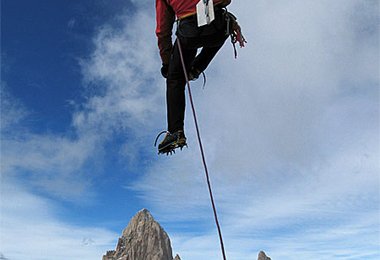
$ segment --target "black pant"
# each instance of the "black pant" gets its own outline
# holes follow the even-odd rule
[[[168,70],[166,100],[167,98],[167,111],[168,131],[172,133],[179,130],[183,130],[184,126],[185,102],[185,90],[186,82],[182,66],[178,45],[181,44],[187,74],[192,67],[200,71],[204,71],[210,63],[224,43],[228,36],[225,32],[225,25],[222,10],[215,10],[216,19],[209,25],[198,28],[195,15],[180,21],[177,31],[177,39],[174,45]],[[197,56],[197,48],[203,48]]]

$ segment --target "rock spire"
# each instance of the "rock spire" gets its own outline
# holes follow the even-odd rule
[[[159,223],[155,221],[153,217],[148,210],[144,209],[136,214],[131,220],[126,228],[123,230],[122,235],[119,239],[117,245],[116,250],[109,251],[103,256],[103,260],[142,260],[140,259],[149,260],[173,260],[172,251],[170,240],[167,234],[159,224]],[[179,257],[175,259],[180,259]]]

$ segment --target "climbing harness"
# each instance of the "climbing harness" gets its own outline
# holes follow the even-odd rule
[[[224,15],[227,24],[226,31],[226,36],[230,36],[232,45],[233,44],[235,60],[237,57],[236,43],[238,42],[241,48],[244,47],[247,42],[242,33],[240,25],[238,24],[236,16],[229,12],[228,12],[227,8],[225,8]]]
[[[177,37],[177,42],[182,65],[184,74],[186,80],[189,97],[193,115],[196,131],[200,150],[203,164],[207,181],[210,198],[213,210],[215,222],[217,227],[220,243],[223,259],[224,260],[228,259],[226,257],[221,229],[219,223],[215,204],[212,191],[210,180],[204,152],[202,142],[200,135],[195,108],[192,96],[190,84],[184,60],[181,44],[179,39]]]

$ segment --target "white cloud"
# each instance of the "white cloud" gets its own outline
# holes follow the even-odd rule
[[[128,139],[132,140],[132,144],[141,146],[141,139],[152,134],[152,114],[157,114],[156,103],[160,103],[159,96],[163,96],[161,85],[153,84],[159,73],[154,74],[158,56],[155,43],[149,41],[150,32],[143,34],[139,31],[140,25],[150,19],[153,26],[153,18],[145,13],[141,16],[137,13],[134,30],[126,29],[118,36],[119,30],[108,27],[101,28],[94,42],[96,50],[90,58],[82,63],[88,98],[86,103],[79,105],[73,116],[72,127],[67,134],[36,134],[29,131],[23,120],[30,120],[31,116],[25,107],[7,93],[6,88],[2,88],[1,187],[1,245],[0,252],[9,259],[90,259],[99,258],[105,251],[114,247],[117,235],[101,228],[78,227],[58,218],[56,199],[82,204],[91,203],[93,199],[92,181],[96,176],[102,161],[103,146],[117,133],[128,132]],[[130,150],[130,143],[122,144],[124,155],[134,159],[137,148]],[[125,16],[119,19],[127,27],[132,24]],[[42,195],[46,195],[54,200],[43,199]],[[127,40],[132,36],[137,40],[132,42]],[[147,131],[140,131],[144,125]],[[19,180],[14,183],[8,180]]]
[[[95,50],[89,59],[82,62],[84,77],[89,85],[94,84],[98,92],[101,88],[101,94],[91,98],[86,106],[85,115],[82,111],[77,115],[75,123],[81,125],[77,128],[83,127],[83,120],[92,127],[107,127],[131,130],[137,133],[142,131],[142,127],[149,129],[153,126],[152,122],[157,113],[157,107],[162,105],[163,88],[157,82],[159,74],[156,67],[160,67],[153,35],[154,29],[154,18],[146,12],[139,12],[132,16],[123,16],[119,18],[123,26],[119,29],[106,26],[102,27],[94,40]],[[143,23],[145,30],[140,30]]]
[[[157,107],[164,107],[163,92],[163,87],[156,83],[159,73],[155,73],[158,66],[156,46],[150,31],[141,32],[140,25],[147,22],[154,27],[154,19],[146,13],[137,13],[131,20],[127,15],[117,18],[123,25],[121,30],[107,26],[102,27],[94,39],[95,50],[89,59],[82,61],[83,74],[88,97],[84,104],[80,104],[73,114],[72,127],[68,133],[62,134],[33,134],[24,126],[23,121],[28,113],[26,109],[7,93],[6,88],[2,89],[3,94],[2,103],[2,145],[8,149],[2,149],[2,174],[17,174],[24,172],[33,179],[35,184],[51,194],[64,199],[74,200],[90,192],[88,188],[91,184],[91,176],[95,167],[88,167],[89,161],[96,166],[101,167],[103,145],[113,138],[114,134],[127,133],[130,143],[121,144],[121,154],[131,159],[136,158],[136,152],[140,150],[142,139],[147,137],[154,138],[154,132],[153,127],[157,127]],[[22,127],[22,131],[17,130]]]
[[[226,241],[226,248],[234,259],[256,258],[259,249],[268,249],[273,259],[331,259],[343,257],[347,259],[376,258],[379,254],[375,247],[378,240],[379,214],[379,120],[378,33],[374,28],[378,17],[376,1],[302,1],[282,2],[276,1],[234,2],[230,9],[235,10],[249,43],[245,49],[239,50],[240,55],[237,61],[232,60],[232,51],[227,44],[207,71],[209,83],[204,92],[193,87],[196,106],[216,200]],[[64,172],[73,172],[82,166],[98,142],[102,143],[120,130],[129,134],[123,148],[124,155],[135,161],[139,161],[139,153],[146,148],[130,149],[151,144],[153,132],[165,125],[164,83],[159,74],[160,65],[154,32],[153,6],[146,9],[147,2],[142,0],[135,16],[120,18],[122,29],[104,26],[94,40],[95,50],[91,58],[82,62],[84,76],[88,86],[88,101],[73,117],[73,127],[77,134],[77,139],[32,136],[28,141],[7,140],[11,146],[8,166],[17,165],[30,169]],[[186,118],[186,129],[190,147],[170,158],[161,158],[147,162],[144,175],[134,184],[127,183],[128,187],[136,191],[165,224],[173,238],[174,251],[178,252],[186,259],[197,259],[201,256],[215,257],[220,254],[191,115],[188,106]],[[28,160],[22,162],[14,156],[21,152]],[[62,180],[72,180],[73,174],[61,174]],[[57,152],[54,142],[62,143],[63,151]],[[194,228],[200,233],[188,233],[182,231]],[[77,237],[88,237],[86,230]]]
[[[25,177],[30,180],[33,185],[43,189],[45,191],[62,199],[76,200],[85,194],[85,190],[91,184],[85,180],[85,176],[93,172],[82,171],[82,168],[88,160],[90,156],[94,156],[94,140],[85,138],[78,140],[72,140],[69,138],[51,135],[42,136],[44,135],[23,134],[22,136],[12,136],[12,138],[2,140],[2,145],[7,148],[2,151],[2,166],[1,170],[3,175],[19,175],[25,173]]]
[[[23,109],[22,104],[9,95],[10,94],[6,91],[7,87],[7,86],[6,82],[2,81],[1,82],[1,90],[0,88],[1,96],[1,111],[0,109],[1,117],[0,116],[1,124],[0,122],[1,133],[3,133],[9,131],[14,128],[14,126],[18,124],[18,122],[25,118],[28,114],[24,107]]]
[[[2,182],[0,206],[1,212],[0,251],[6,259],[34,259],[38,260],[47,259],[99,259],[104,252],[115,245],[118,235],[100,227],[84,227],[71,225],[59,220],[58,213],[60,209],[54,202],[33,194],[10,178],[2,175]]]
[[[82,166],[89,160],[90,155],[95,156],[93,151],[97,141],[97,136],[86,135],[84,138],[71,138],[65,135],[43,134],[36,134],[30,132],[25,121],[32,121],[33,115],[20,102],[9,94],[6,88],[2,88],[2,110],[1,141],[1,176],[24,176],[24,179],[55,196],[65,199],[72,200],[83,194],[83,192],[89,183],[84,181],[77,182],[87,173],[82,171]]]
[[[270,248],[280,259],[291,259],[294,254],[310,259],[332,259],[344,255],[349,259],[359,259],[366,254],[374,259],[379,255],[375,243],[368,243],[364,253],[356,246],[367,237],[378,242],[378,219],[369,217],[379,213],[379,128],[379,92],[378,33],[375,29],[378,5],[375,1],[362,2],[358,1],[294,1],[290,2],[259,1],[254,3],[239,2],[233,3],[230,9],[235,9],[249,43],[245,49],[239,50],[239,61],[232,60],[232,49],[227,44],[208,70],[208,85],[205,91],[199,91],[195,82],[193,91],[217,204],[226,236],[237,244],[260,234],[260,240],[268,236],[268,240],[261,243],[263,249]],[[134,187],[142,193],[147,202],[169,222],[174,218],[186,228],[196,228],[198,223],[213,222],[191,114],[188,107],[186,125],[190,148],[168,159],[159,159]],[[318,236],[323,233],[331,234],[332,231],[356,234],[343,243]],[[252,256],[252,249],[257,241],[253,239],[250,249],[238,247],[245,255],[237,255],[235,259],[245,259]],[[302,225],[303,231],[294,234],[296,225]],[[188,252],[187,259],[198,259],[195,255]],[[186,251],[186,241],[179,248]],[[316,250],[312,244],[318,244],[321,249]],[[316,237],[306,237],[309,231]],[[361,219],[372,219],[367,223]],[[295,235],[291,239],[286,234]],[[348,244],[352,250],[346,250]],[[289,241],[281,243],[284,238]]]

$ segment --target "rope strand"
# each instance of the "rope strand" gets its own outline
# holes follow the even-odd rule
[[[224,246],[221,230],[219,223],[215,204],[212,191],[209,175],[207,166],[204,152],[202,142],[200,135],[195,108],[193,101],[190,84],[187,73],[187,71],[184,60],[181,46],[180,41],[177,37],[177,42],[182,65],[188,89],[189,97],[191,105],[197,136],[199,145],[203,163],[204,168],[207,181],[210,198],[214,214],[215,222],[217,227],[220,243],[223,259],[226,260],[226,256]]]

